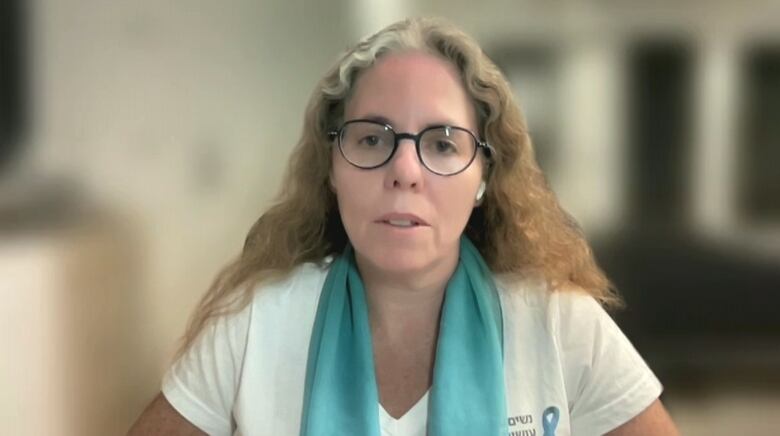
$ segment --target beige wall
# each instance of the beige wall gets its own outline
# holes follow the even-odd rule
[[[31,47],[33,107],[30,152],[19,168],[44,190],[51,184],[71,186],[80,202],[92,204],[87,220],[78,219],[72,230],[18,236],[19,245],[4,243],[4,259],[18,259],[17,252],[34,251],[26,264],[3,263],[11,268],[36,272],[47,280],[11,282],[3,290],[29,290],[29,324],[40,324],[35,330],[19,331],[13,343],[5,335],[3,355],[15,348],[21,365],[54,346],[54,336],[96,337],[100,331],[112,331],[128,344],[123,355],[132,361],[116,362],[117,351],[99,340],[85,342],[87,348],[65,347],[63,359],[74,358],[88,367],[112,366],[93,381],[105,387],[97,394],[93,386],[66,392],[67,404],[43,400],[52,396],[40,390],[29,394],[44,416],[57,416],[50,408],[61,404],[60,416],[75,413],[91,401],[91,411],[105,415],[105,402],[124,408],[112,417],[124,421],[137,415],[155,391],[188,315],[222,264],[238,253],[248,228],[278,188],[285,161],[300,132],[304,107],[315,82],[352,37],[342,2],[222,1],[191,0],[186,2],[134,1],[36,0],[31,2]],[[52,246],[80,247],[82,239],[98,235],[120,261],[105,264],[106,252],[81,253],[81,267],[72,266],[70,250],[52,250]],[[3,434],[43,434],[25,411],[3,406]],[[62,331],[62,322],[36,323],[46,317],[39,301],[50,301],[48,308],[62,318],[97,319],[102,312],[115,314],[92,323],[89,330]],[[119,422],[110,428],[93,420],[57,434],[112,434],[130,422]],[[77,292],[84,283],[65,279],[75,271],[92,277],[89,292]],[[40,266],[51,264],[67,271],[56,274]],[[32,340],[26,353],[18,350],[18,343]],[[61,371],[45,376],[68,377],[74,374]],[[22,380],[11,389],[5,392],[21,391]],[[68,296],[68,305],[58,304],[63,294]],[[14,395],[5,395],[3,401],[14,402]],[[106,385],[123,388],[110,393]]]
[[[304,106],[315,81],[346,42],[344,27],[338,24],[340,10],[312,3],[304,8],[288,2],[235,2],[189,1],[185,3],[145,1],[40,1],[35,9],[36,134],[33,142],[39,164],[50,171],[67,175],[89,196],[104,206],[119,210],[139,227],[149,254],[144,263],[150,281],[144,295],[159,321],[158,346],[163,353],[192,305],[219,266],[238,250],[247,228],[277,190],[284,162],[299,133]]]

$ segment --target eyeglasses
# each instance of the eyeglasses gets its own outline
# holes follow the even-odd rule
[[[350,164],[363,169],[372,169],[380,167],[390,161],[397,150],[400,139],[411,139],[415,142],[416,150],[421,163],[430,171],[436,174],[446,176],[454,175],[465,170],[475,159],[478,149],[482,149],[488,158],[493,156],[493,148],[485,142],[478,140],[474,134],[465,128],[444,125],[427,127],[416,135],[409,133],[396,133],[391,126],[377,121],[362,119],[346,121],[339,129],[327,133],[330,141],[338,139],[338,146],[342,155]]]

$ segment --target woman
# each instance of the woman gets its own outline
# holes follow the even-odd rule
[[[252,227],[240,258],[224,270],[197,308],[173,367],[165,374],[162,392],[132,428],[130,434],[357,435],[666,435],[677,433],[659,398],[661,385],[601,306],[619,303],[575,223],[562,211],[534,160],[530,139],[505,79],[472,39],[446,23],[427,19],[410,19],[394,24],[348,50],[317,86],[307,110],[303,135],[293,155],[278,202]]]

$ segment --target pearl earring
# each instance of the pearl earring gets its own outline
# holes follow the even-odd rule
[[[484,194],[486,189],[486,185],[485,181],[482,181],[480,184],[478,191],[476,195],[476,201],[479,202],[482,198]]]

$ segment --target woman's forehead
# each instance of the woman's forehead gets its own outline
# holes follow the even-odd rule
[[[439,57],[420,52],[407,53],[390,54],[380,58],[375,64],[361,73],[356,81],[353,93],[345,108],[345,117],[351,119],[372,116],[380,116],[396,123],[419,122],[438,122],[461,125],[474,129],[474,109],[457,70],[451,63]]]

